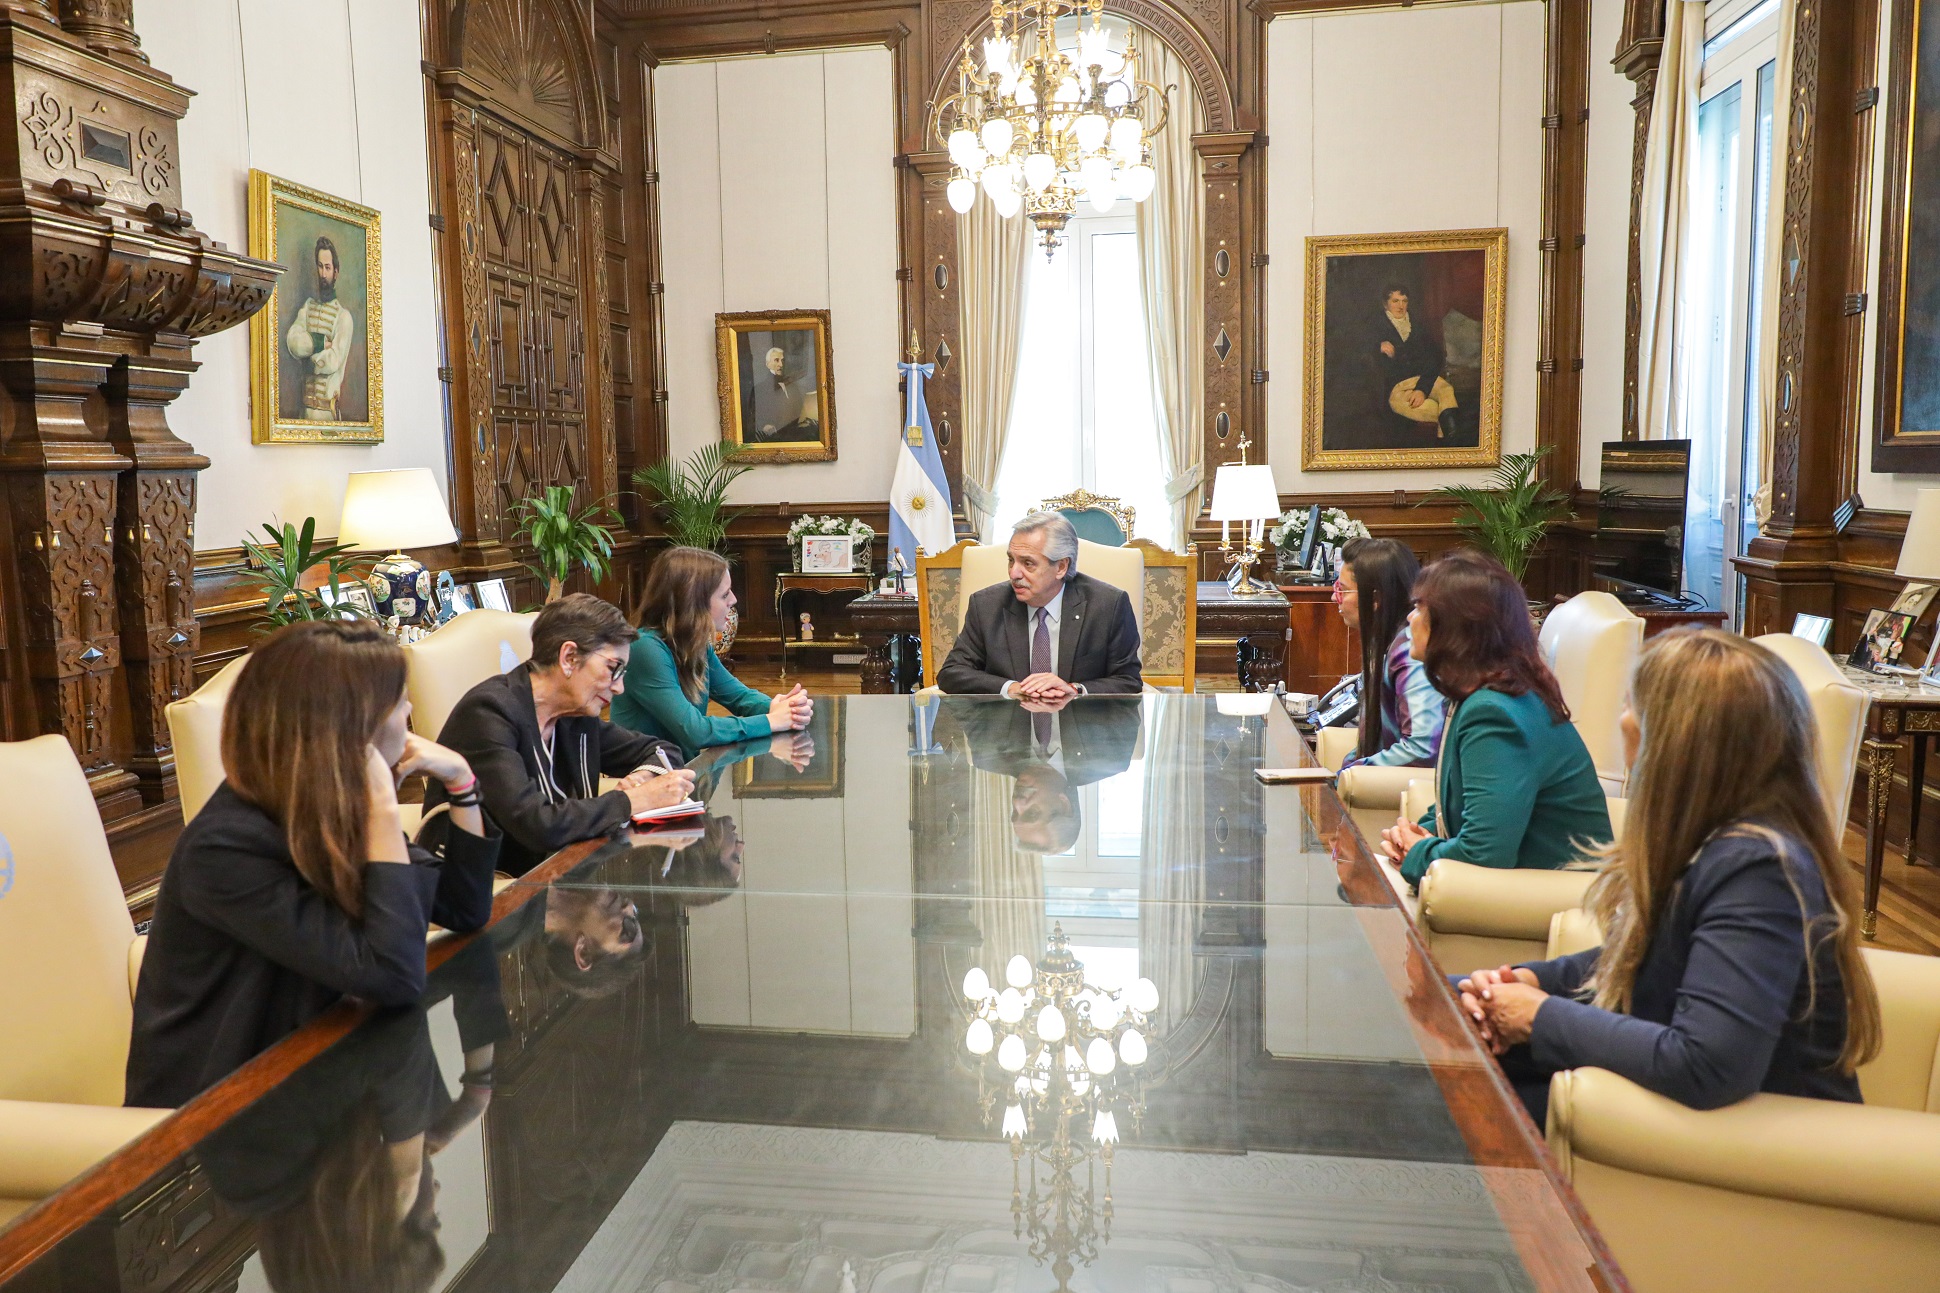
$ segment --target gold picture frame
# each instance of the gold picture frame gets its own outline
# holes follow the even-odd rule
[[[1310,237],[1306,241],[1306,301],[1302,468],[1308,471],[1494,466],[1500,461],[1508,230],[1497,228],[1391,234]],[[1398,317],[1391,308],[1395,292],[1403,297]]]
[[[249,175],[249,254],[281,264],[284,270],[264,308],[250,319],[250,356],[253,444],[371,444],[383,442],[382,319],[382,254],[379,211],[252,168]]]
[[[722,438],[735,462],[780,464],[836,461],[834,378],[830,350],[830,311],[798,308],[790,311],[721,313],[716,315],[718,393]]]

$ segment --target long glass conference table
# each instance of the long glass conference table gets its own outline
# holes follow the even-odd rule
[[[1262,786],[1254,769],[1311,763],[1306,742],[1268,696],[1154,696],[1082,700],[1048,716],[996,699],[871,696],[820,700],[808,738],[705,752],[697,762],[706,814],[672,829],[573,846],[501,893],[487,931],[431,944],[431,988],[417,1008],[376,1012],[348,1002],[285,1041],[0,1233],[0,1288],[7,1293],[175,1293],[196,1290],[940,1293],[1612,1290],[1626,1287],[1497,1068],[1474,1040],[1351,822],[1327,787]]]

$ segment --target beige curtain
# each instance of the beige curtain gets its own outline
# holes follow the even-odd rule
[[[1704,0],[1669,0],[1646,151],[1641,208],[1640,249],[1641,253],[1639,366],[1640,428],[1645,439],[1677,438],[1680,419],[1679,396],[1682,383],[1680,329],[1687,229],[1690,155],[1695,143],[1705,12]]]
[[[984,938],[976,961],[1000,988],[1004,982],[1004,970],[1010,959],[1021,952],[1035,965],[1044,958],[1046,931],[1041,858],[1016,848],[1011,825],[1013,778],[973,768],[971,774],[972,868],[976,883],[975,919]]]
[[[1760,310],[1758,322],[1757,405],[1760,422],[1760,464],[1757,515],[1761,530],[1770,513],[1772,462],[1777,412],[1778,312],[1782,287],[1781,268],[1788,240],[1785,223],[1785,201],[1790,114],[1788,110],[1795,44],[1796,0],[1780,0],[1776,66],[1774,70],[1772,154],[1767,176],[1765,245],[1760,273]],[[1889,33],[1881,32],[1882,44]]]
[[[1153,163],[1158,178],[1153,192],[1135,211],[1145,329],[1151,367],[1154,405],[1159,419],[1160,459],[1171,506],[1171,547],[1183,552],[1188,528],[1199,507],[1203,481],[1202,413],[1204,400],[1203,334],[1203,191],[1192,136],[1205,130],[1204,113],[1187,68],[1162,39],[1139,29],[1143,78],[1162,88],[1173,86],[1169,125],[1152,141]]]
[[[988,543],[997,505],[996,482],[1012,420],[1032,226],[1022,216],[1007,220],[1000,217],[986,195],[979,193],[969,213],[958,216],[963,408],[963,471],[966,514],[975,532]]]
[[[1142,826],[1139,937],[1139,973],[1152,979],[1160,994],[1158,1031],[1162,1037],[1178,1027],[1190,1008],[1198,988],[1199,966],[1194,950],[1203,899],[1205,736],[1205,705],[1199,698],[1160,696],[1148,701],[1144,775],[1144,821]]]

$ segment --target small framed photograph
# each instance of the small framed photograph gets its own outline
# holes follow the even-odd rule
[[[1790,633],[1825,648],[1828,644],[1833,621],[1828,617],[1800,613],[1795,616],[1795,620]]]
[[[1890,607],[1891,611],[1908,614],[1917,624],[1940,591],[1940,585],[1909,581]]]
[[[315,590],[320,601],[325,607],[336,609],[338,618],[349,620],[361,618],[373,620],[377,619],[375,603],[370,588],[360,580],[340,583],[334,598],[330,584],[321,585]]]
[[[1848,662],[1855,668],[1878,672],[1884,667],[1897,667],[1907,633],[1913,623],[1913,618],[1901,611],[1876,610],[1869,613],[1861,638],[1852,652]]]
[[[506,582],[502,577],[486,580],[480,580],[475,584],[476,606],[480,607],[505,611],[511,611],[509,592]]]
[[[458,584],[450,572],[446,571],[439,574],[436,585],[436,597],[440,624],[477,608],[476,595],[472,584]]]
[[[854,540],[852,536],[811,535],[801,538],[802,552],[802,573],[854,573]]]

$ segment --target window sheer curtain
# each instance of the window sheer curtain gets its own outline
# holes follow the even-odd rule
[[[1688,235],[1691,156],[1695,146],[1705,20],[1705,0],[1671,0],[1666,11],[1665,28],[1646,150],[1641,211],[1640,247],[1639,426],[1644,439],[1676,438],[1681,417],[1678,397],[1682,387],[1680,322]]]
[[[1033,226],[1021,217],[1004,220],[981,193],[969,213],[957,217],[959,255],[963,409],[963,476],[966,516],[982,542],[992,542],[991,528],[998,505],[997,480],[1012,422],[1024,310],[1026,276]]]
[[[1203,249],[1202,190],[1192,136],[1205,130],[1204,113],[1187,68],[1166,43],[1151,33],[1137,30],[1146,78],[1159,87],[1173,86],[1170,122],[1152,144],[1157,182],[1149,198],[1135,207],[1143,308],[1166,494],[1171,506],[1171,547],[1182,552],[1191,521],[1199,509],[1203,480],[1202,415],[1205,379],[1199,346],[1203,331]]]

